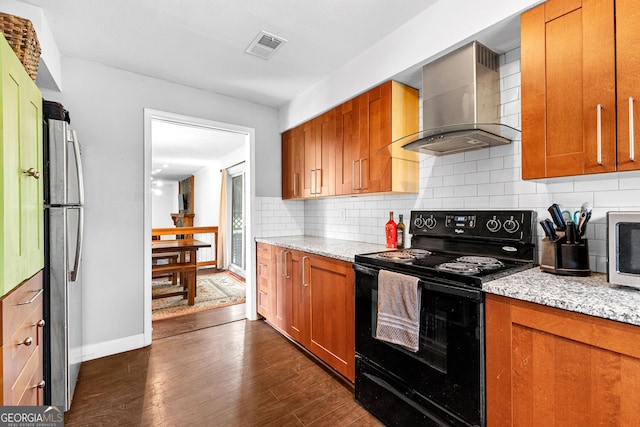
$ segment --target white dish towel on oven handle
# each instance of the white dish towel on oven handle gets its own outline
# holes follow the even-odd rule
[[[381,269],[378,276],[378,302],[376,339],[400,345],[414,352],[419,350],[419,337],[420,307],[418,278]]]

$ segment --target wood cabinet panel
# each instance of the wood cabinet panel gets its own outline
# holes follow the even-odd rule
[[[418,131],[419,99],[417,90],[393,81],[389,81],[283,134],[283,198],[295,198],[291,192],[290,148],[298,133],[303,146],[303,186],[302,197],[307,198],[322,196],[385,192],[414,193],[418,192],[418,154],[402,149],[398,144],[390,144],[395,140]]]
[[[331,367],[350,380],[354,382],[355,362],[354,274],[350,263],[314,255],[299,251],[273,246],[272,249],[275,289],[268,293],[270,308],[263,316],[278,330],[303,346]]]
[[[550,0],[524,13],[521,18],[522,124],[522,173],[524,179],[577,175],[639,169],[640,165],[634,160],[637,150],[630,137],[630,109],[639,84],[636,70],[640,62],[640,55],[634,47],[640,42],[640,32],[636,24],[640,15],[638,2],[606,0]],[[635,118],[637,113],[633,110],[631,117]]]
[[[355,379],[355,356],[354,279],[354,274],[350,264],[343,262],[322,257],[310,256],[308,279],[309,299],[308,307],[309,329],[308,347],[311,351],[351,381]]]
[[[43,365],[43,315],[42,270],[21,284],[0,300],[2,340],[1,354],[2,396],[0,404],[11,406],[21,404],[43,404],[43,380],[44,376]]]
[[[301,128],[295,128],[283,133],[282,138],[282,195],[283,199],[294,199],[302,197],[302,173],[303,169],[302,164],[302,149]]]
[[[640,328],[635,326],[487,294],[486,302],[487,407],[488,425],[631,425],[640,418],[640,407],[635,405],[640,375]]]
[[[266,318],[270,318],[271,312],[272,311],[271,294],[274,293],[274,274],[272,254],[272,246],[261,243],[257,243],[256,248],[257,257],[256,262],[257,288],[258,293],[257,300],[258,313]]]
[[[636,47],[640,46],[640,32],[637,27],[640,20],[640,4],[634,0],[616,0],[616,76],[617,90],[618,126],[617,130],[618,170],[624,171],[640,169],[640,107],[638,103],[640,96],[640,50]]]

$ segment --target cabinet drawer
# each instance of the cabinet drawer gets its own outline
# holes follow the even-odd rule
[[[271,261],[271,245],[270,245],[263,243],[257,243],[256,250],[258,259],[263,259],[267,261]]]
[[[11,389],[9,393],[5,393],[5,397],[11,401],[5,401],[3,405],[22,405],[35,406],[43,404],[40,397],[42,394],[42,389],[38,387],[38,383],[43,380],[42,365],[40,357],[40,351],[35,351],[27,361],[24,368],[20,374],[12,384]]]
[[[31,307],[31,312],[27,313],[22,320],[21,324],[16,328],[13,334],[6,339],[2,346],[3,368],[3,384],[11,383],[18,377],[29,359],[37,351],[42,340],[42,328],[38,327],[38,323],[42,318],[42,300],[40,297],[35,306]]]
[[[40,271],[8,294],[0,301],[0,316],[2,320],[2,342],[5,343],[7,339],[13,335],[16,330],[24,325],[25,320],[29,314],[33,312],[35,307],[39,306],[42,314],[43,288],[43,284],[42,271]],[[34,321],[37,322],[43,318],[41,313],[40,317]],[[36,336],[32,337],[35,341]]]

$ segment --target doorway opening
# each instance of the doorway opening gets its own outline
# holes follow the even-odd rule
[[[253,263],[247,263],[247,251],[251,246],[251,202],[253,190],[253,161],[254,129],[171,113],[144,109],[145,137],[145,190],[144,194],[145,254],[144,331],[145,343],[150,345],[152,338],[152,254],[151,245],[153,227],[154,238],[164,238],[157,235],[158,229],[183,226],[175,221],[177,217],[182,221],[189,218],[196,230],[206,229],[217,236],[219,209],[222,193],[219,171],[227,168],[230,172],[228,196],[229,219],[238,218],[237,224],[232,221],[227,225],[221,224],[230,240],[227,245],[228,267],[234,274],[248,279],[244,285],[245,318],[255,319],[255,285],[251,271],[255,270]],[[163,212],[160,225],[157,218],[159,194],[163,188],[171,188],[171,178],[176,183],[179,193],[178,197],[172,194],[165,198],[165,205],[171,202],[170,212]],[[171,136],[171,140],[164,149],[157,153],[156,142],[171,132],[166,129],[180,129],[183,133]],[[201,242],[207,240],[200,234],[177,234],[168,239],[182,239],[191,237]],[[203,269],[209,261],[201,262],[198,252],[198,271],[205,277],[212,269]],[[190,179],[191,184],[188,189],[191,193],[189,202],[179,184]],[[217,238],[213,237],[209,243],[214,254],[218,243]],[[205,144],[198,144],[193,138],[204,138],[209,138]],[[223,149],[225,141],[233,146]],[[213,150],[208,144],[219,144]],[[184,297],[188,295],[185,284]],[[153,273],[159,270],[154,266]],[[155,248],[153,254],[157,255]]]

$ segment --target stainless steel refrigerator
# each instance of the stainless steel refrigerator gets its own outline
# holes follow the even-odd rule
[[[45,339],[44,358],[45,380],[45,403],[56,406],[66,412],[70,407],[80,367],[82,355],[82,285],[79,272],[81,260],[83,233],[83,202],[84,196],[80,148],[76,134],[65,120],[57,120],[45,117],[43,126],[44,142],[43,152],[44,158],[45,228]]]

